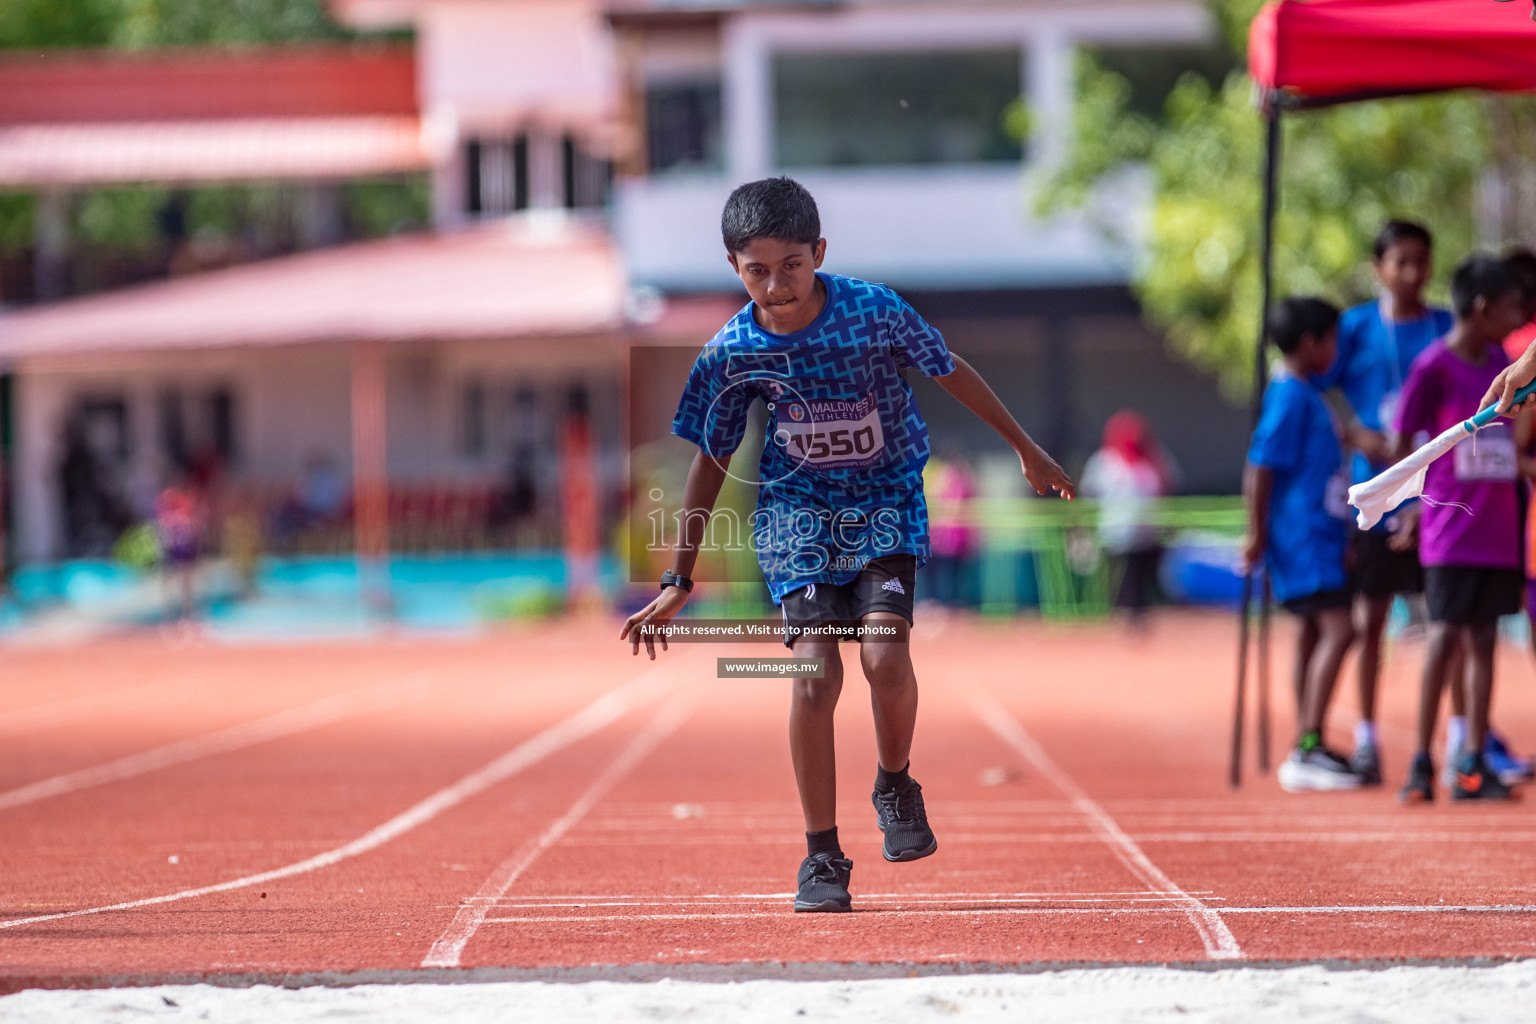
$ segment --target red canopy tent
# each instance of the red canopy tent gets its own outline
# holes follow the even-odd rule
[[[1289,109],[1324,106],[1361,99],[1467,88],[1509,92],[1536,91],[1536,30],[1525,20],[1522,7],[1482,0],[1281,0],[1266,5],[1252,22],[1249,39],[1249,72],[1265,94]]]
[[[1259,103],[1267,124],[1261,254],[1263,307],[1255,356],[1254,418],[1256,422],[1265,384],[1264,324],[1272,295],[1273,220],[1276,206],[1281,112],[1312,109],[1360,100],[1469,88],[1501,92],[1536,92],[1536,30],[1526,18],[1524,5],[1495,0],[1276,0],[1265,5],[1250,25],[1249,70],[1259,90]],[[1230,769],[1230,783],[1239,785],[1249,609],[1252,577],[1243,582],[1237,703]],[[1267,599],[1260,603],[1260,660],[1259,765],[1267,769]]]

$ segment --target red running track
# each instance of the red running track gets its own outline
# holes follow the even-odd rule
[[[233,976],[432,977],[432,970],[714,965],[889,964],[920,970],[1029,963],[1524,957],[1536,950],[1536,819],[1530,805],[1398,807],[1393,793],[1406,759],[1418,650],[1396,649],[1385,681],[1385,791],[1289,797],[1264,777],[1233,793],[1223,781],[1235,629],[1226,617],[1177,614],[1139,644],[1106,627],[1062,629],[1032,624],[923,623],[912,641],[923,695],[914,763],[941,846],[935,857],[900,866],[882,861],[867,790],[875,770],[870,715],[855,669],[839,712],[841,835],[854,864],[854,915],[793,915],[788,898],[804,845],[784,734],[785,682],[715,679],[716,656],[783,653],[766,645],[677,647],[654,665],[630,657],[607,621],[477,639],[295,647],[169,646],[155,639],[120,640],[72,650],[10,649],[0,701],[0,989]],[[1496,716],[1519,746],[1536,741],[1536,696],[1528,654],[1504,648]],[[1333,717],[1340,747],[1352,722],[1352,683],[1345,682]],[[1289,732],[1290,709],[1277,699],[1277,738]],[[1276,676],[1289,670],[1282,631]]]

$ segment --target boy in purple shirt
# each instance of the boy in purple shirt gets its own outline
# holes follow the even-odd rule
[[[1524,581],[1521,565],[1518,463],[1510,424],[1498,421],[1428,467],[1419,529],[1430,629],[1421,682],[1416,753],[1401,797],[1405,803],[1433,800],[1434,768],[1428,753],[1447,667],[1458,645],[1468,657],[1465,677],[1468,736],[1456,762],[1452,799],[1508,799],[1511,791],[1488,765],[1483,753],[1491,692],[1498,617],[1520,611]],[[1520,292],[1515,279],[1498,259],[1478,254],[1458,267],[1450,281],[1456,320],[1446,337],[1427,348],[1414,362],[1404,386],[1395,421],[1399,459],[1425,440],[1474,415],[1495,377],[1508,363],[1501,341],[1521,324]]]

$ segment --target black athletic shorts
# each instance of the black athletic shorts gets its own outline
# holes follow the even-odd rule
[[[1385,598],[1400,594],[1416,594],[1424,591],[1424,575],[1416,546],[1403,552],[1390,548],[1390,533],[1362,531],[1355,534],[1353,545],[1354,562],[1352,574],[1356,592],[1368,598]]]
[[[844,639],[859,639],[851,633],[865,615],[876,611],[898,613],[910,626],[913,616],[913,596],[917,559],[906,553],[872,558],[853,580],[844,584],[816,583],[808,584],[785,595],[781,605],[785,627],[784,644],[792,648],[796,639],[819,627],[846,632]],[[899,636],[905,638],[904,629]]]
[[[1431,566],[1425,568],[1425,588],[1428,616],[1431,621],[1459,625],[1493,622],[1503,615],[1516,614],[1521,610],[1525,587],[1525,579],[1522,570],[1459,566]]]
[[[1303,617],[1334,609],[1351,607],[1353,594],[1348,588],[1319,592],[1282,602],[1282,607],[1288,612]]]

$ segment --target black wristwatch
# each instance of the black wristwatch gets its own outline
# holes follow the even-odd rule
[[[671,585],[682,588],[685,592],[689,592],[693,589],[694,583],[690,578],[675,573],[669,570],[663,572],[660,579],[660,588],[664,590]]]

